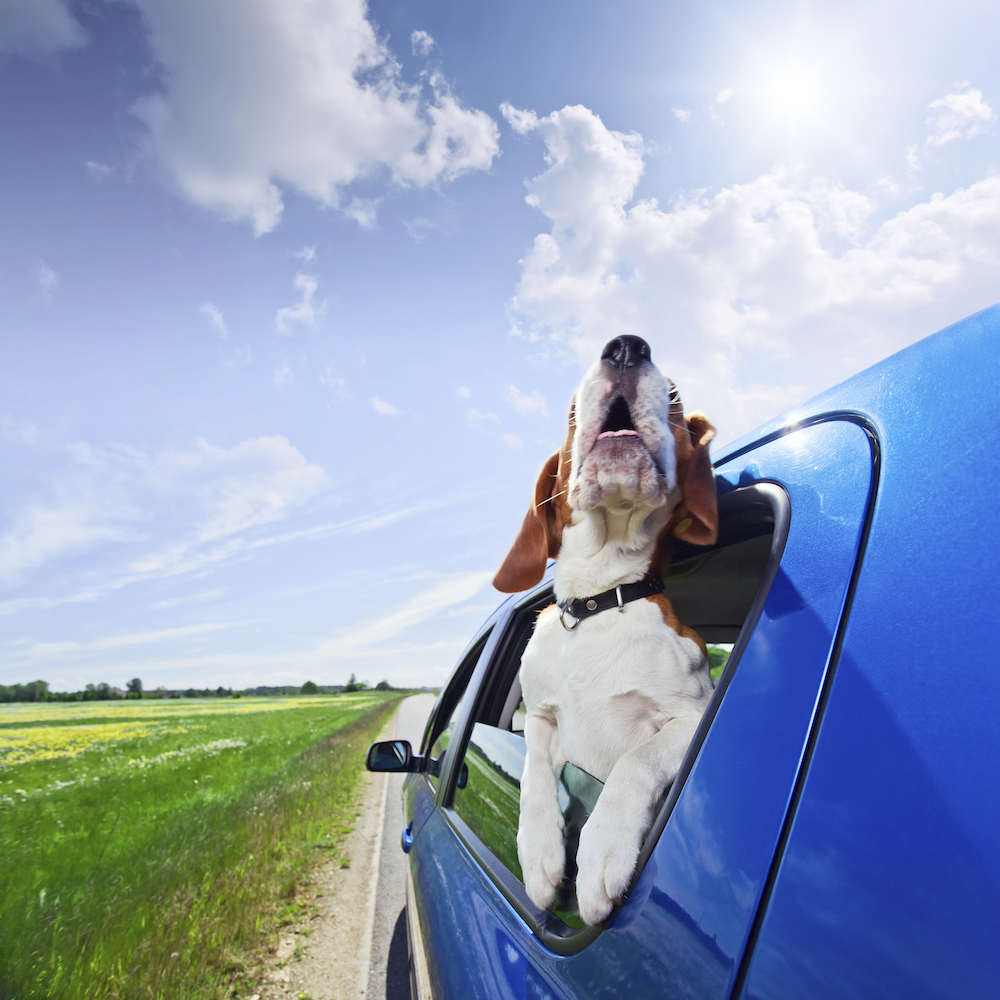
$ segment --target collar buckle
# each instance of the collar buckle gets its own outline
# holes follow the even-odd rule
[[[566,624],[565,617],[568,611],[568,606],[560,609],[559,618],[562,627],[568,632],[574,631],[579,625],[582,619],[576,617],[571,614],[570,617],[574,618],[574,624],[570,626]]]

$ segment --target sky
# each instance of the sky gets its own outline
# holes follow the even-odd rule
[[[140,677],[146,689],[387,680],[397,686],[439,685],[501,597],[489,584],[523,518],[540,464],[563,442],[568,405],[582,373],[612,336],[640,334],[688,407],[709,414],[722,445],[873,363],[1000,298],[999,5],[993,2],[584,2],[476,4],[461,0],[0,0],[0,683],[45,679],[58,691]]]

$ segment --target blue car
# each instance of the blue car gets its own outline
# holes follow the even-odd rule
[[[715,458],[720,520],[718,544],[708,549],[677,543],[664,589],[678,612],[727,661],[687,757],[647,837],[629,893],[603,927],[586,927],[576,914],[571,877],[551,912],[533,906],[521,882],[515,841],[524,746],[518,665],[537,611],[552,602],[551,580],[505,601],[474,637],[436,703],[418,751],[402,741],[372,746],[370,768],[405,772],[403,849],[408,852],[408,917],[412,995],[423,1000],[590,1000],[631,997],[779,1000],[905,1000],[1000,997],[1000,661],[994,644],[1000,629],[1000,522],[993,481],[1000,468],[1000,307],[994,307],[925,339],[730,446]],[[578,831],[600,793],[599,782],[566,772],[560,789],[570,876]]]

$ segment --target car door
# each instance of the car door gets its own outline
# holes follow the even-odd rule
[[[863,420],[838,414],[818,417],[794,431],[755,443],[727,457],[717,469],[723,520],[719,549],[706,553],[674,552],[684,571],[668,582],[668,592],[681,612],[688,592],[704,591],[690,606],[707,641],[727,635],[733,651],[683,767],[650,832],[632,890],[605,928],[584,928],[564,909],[559,916],[538,911],[525,895],[511,846],[516,820],[517,742],[511,707],[518,692],[515,672],[535,608],[547,598],[545,587],[506,604],[464,689],[463,707],[451,738],[452,751],[411,854],[411,919],[418,928],[426,992],[440,998],[691,996],[718,998],[730,996],[781,833],[844,611],[871,505],[877,467],[877,444]],[[742,573],[738,587],[718,587],[718,572]],[[756,565],[747,598],[747,576],[739,566]],[[770,510],[770,528],[761,530],[761,508]],[[718,622],[713,621],[712,593],[719,593]],[[711,586],[697,583],[704,572]]]

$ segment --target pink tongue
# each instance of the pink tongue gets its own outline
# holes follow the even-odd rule
[[[624,429],[617,431],[606,431],[599,434],[597,440],[614,437],[626,437],[624,436],[639,437],[637,431],[628,429]]]

